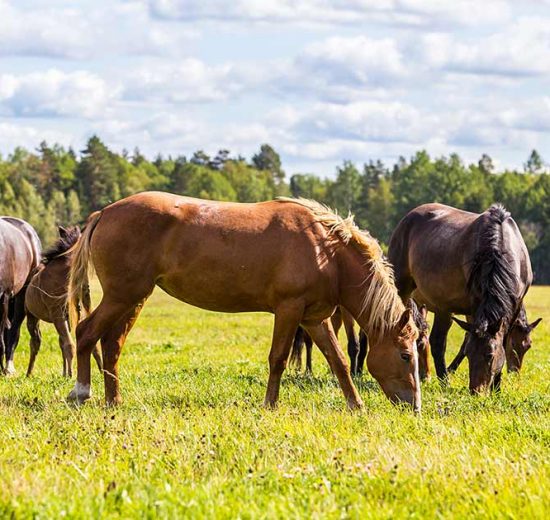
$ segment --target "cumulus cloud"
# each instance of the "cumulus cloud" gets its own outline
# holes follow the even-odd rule
[[[110,101],[116,98],[119,92],[117,88],[111,87],[101,78],[86,71],[78,71],[66,73],[56,69],[51,69],[46,71],[20,75],[6,74],[0,75],[0,111],[6,115],[10,115],[22,117],[43,117],[72,116],[89,118],[104,116]]]
[[[523,17],[516,22],[491,35],[479,38],[462,38],[441,33],[427,35],[424,39],[424,58],[429,66],[454,72],[485,75],[522,76],[546,74],[550,73],[550,62],[548,58],[550,50],[550,26],[547,19],[539,19]]]
[[[258,77],[251,75],[245,66],[228,63],[217,65],[207,65],[202,61],[194,58],[190,58],[168,63],[150,63],[128,73],[124,80],[126,86],[125,95],[127,99],[139,101],[171,103],[200,103],[224,100],[237,94],[246,88],[251,88],[259,81]]]

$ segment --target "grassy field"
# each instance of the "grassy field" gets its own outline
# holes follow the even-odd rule
[[[44,344],[31,380],[23,376],[28,358],[28,337],[25,332],[16,355],[17,376],[0,379],[0,517],[33,518],[147,517],[238,518],[366,518],[433,517],[542,518],[550,515],[550,396],[549,392],[550,328],[550,288],[534,287],[526,300],[530,319],[541,316],[545,319],[533,335],[535,344],[519,377],[506,374],[500,396],[471,397],[467,390],[467,365],[463,365],[445,390],[434,380],[423,386],[423,412],[420,418],[390,405],[370,376],[356,382],[367,406],[363,413],[348,413],[339,388],[316,352],[313,377],[288,372],[283,379],[280,406],[275,412],[261,407],[265,389],[272,317],[264,314],[224,315],[205,312],[177,303],[159,290],[152,296],[128,341],[120,363],[124,404],[116,410],[104,408],[102,381],[96,369],[93,375],[94,397],[81,409],[70,406],[64,400],[73,383],[61,377],[61,358],[53,327],[43,326]],[[461,342],[461,332],[456,326],[451,330],[449,361]]]

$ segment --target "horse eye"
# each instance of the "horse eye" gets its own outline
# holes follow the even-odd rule
[[[402,359],[407,362],[409,362],[412,358],[412,356],[410,354],[406,353],[401,353],[401,359]]]

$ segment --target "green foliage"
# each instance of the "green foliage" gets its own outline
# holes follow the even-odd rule
[[[269,200],[281,195],[315,199],[336,209],[341,214],[354,213],[358,224],[368,230],[384,244],[388,242],[395,225],[409,210],[423,203],[438,202],[474,212],[482,212],[494,202],[502,202],[512,214],[522,231],[531,254],[537,283],[550,283],[550,265],[546,259],[550,257],[550,175],[540,154],[533,149],[524,166],[524,172],[511,171],[497,172],[492,159],[484,153],[476,164],[465,165],[456,153],[446,157],[431,158],[426,151],[419,151],[409,159],[401,158],[390,169],[380,161],[369,160],[362,167],[346,160],[336,170],[335,178],[322,178],[312,173],[291,175],[287,184],[280,156],[270,145],[264,143],[249,161],[240,156],[233,157],[228,149],[220,149],[213,158],[202,150],[195,151],[189,160],[185,156],[171,157],[158,156],[151,162],[136,148],[131,155],[125,151],[120,154],[114,153],[96,136],[91,136],[79,157],[70,149],[41,142],[35,154],[18,147],[6,158],[0,158],[0,212],[25,218],[36,227],[45,243],[56,237],[55,224],[65,225],[84,222],[89,213],[123,197],[145,190],[162,190],[207,199],[246,202]]]
[[[303,519],[475,518],[542,519],[550,515],[550,395],[548,391],[548,344],[550,340],[550,288],[534,287],[527,296],[527,310],[531,319],[542,316],[544,320],[533,333],[534,346],[527,354],[521,375],[504,374],[500,395],[473,396],[468,393],[466,362],[443,389],[436,379],[423,384],[423,409],[420,417],[392,405],[368,374],[355,381],[365,403],[364,412],[348,413],[340,388],[319,351],[314,349],[314,376],[284,371],[279,406],[275,411],[261,408],[268,375],[268,356],[273,316],[262,313],[232,315],[208,312],[177,302],[158,289],[146,304],[122,352],[120,372],[123,404],[115,410],[103,406],[103,380],[94,363],[92,369],[93,398],[81,408],[70,406],[63,400],[75,382],[61,378],[62,362],[54,326],[43,324],[43,343],[32,378],[24,377],[28,353],[28,335],[25,329],[14,359],[18,373],[12,378],[0,377],[0,514],[1,518],[84,518]],[[464,335],[455,325],[449,333],[448,358],[453,358]],[[98,285],[92,285],[94,303],[99,301]]]

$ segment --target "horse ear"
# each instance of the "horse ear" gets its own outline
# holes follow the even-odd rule
[[[427,309],[426,305],[422,305],[420,308],[420,312],[424,320],[426,320],[428,312]]]
[[[541,322],[542,318],[538,318],[538,319],[531,323],[528,327],[529,327],[529,331],[531,331],[537,327],[540,322]]]
[[[412,314],[410,308],[406,308],[406,309],[403,313],[398,323],[398,329],[401,330],[405,328],[409,322],[411,318]]]
[[[451,319],[460,326],[460,327],[466,331],[471,333],[472,331],[472,327],[469,323],[458,319],[454,317]]]
[[[64,227],[59,225],[58,228],[58,233],[62,238],[67,236],[67,231]]]

